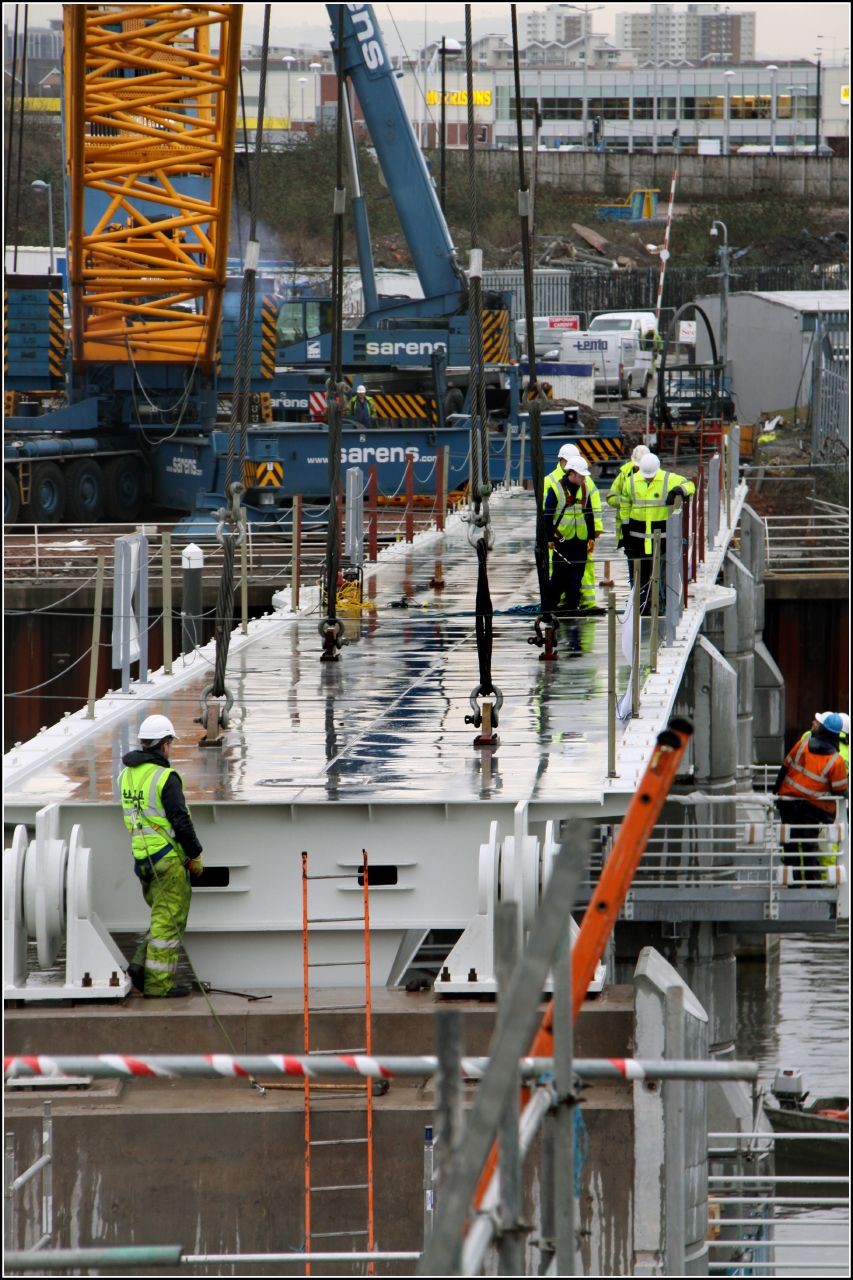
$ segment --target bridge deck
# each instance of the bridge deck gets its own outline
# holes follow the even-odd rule
[[[535,519],[531,495],[516,491],[492,501],[494,548],[488,562],[495,619],[492,676],[505,698],[499,721],[500,744],[487,758],[472,745],[476,730],[465,723],[470,694],[479,684],[475,631],[476,555],[458,518],[444,535],[425,536],[395,548],[365,574],[366,607],[345,619],[349,641],[337,663],[321,663],[317,612],[274,616],[251,622],[248,637],[233,637],[226,680],[235,697],[231,726],[222,749],[199,751],[199,696],[212,677],[212,646],[177,662],[173,677],[157,673],[147,685],[133,684],[130,695],[110,694],[98,703],[94,723],[79,712],[6,755],[6,804],[29,806],[50,801],[111,803],[121,755],[133,745],[140,720],[154,709],[170,715],[180,736],[172,752],[189,800],[251,803],[352,801],[373,803],[503,801],[528,800],[564,811],[576,801],[600,804],[605,791],[631,792],[655,735],[666,722],[680,675],[707,606],[724,547],[710,555],[672,647],[662,651],[660,674],[646,679],[641,718],[618,732],[618,780],[607,780],[607,618],[581,620],[562,634],[558,662],[539,662],[540,650],[527,643],[534,618],[520,610],[538,601],[532,551]],[[599,545],[599,569],[609,556],[620,609],[628,591],[626,566],[609,529]],[[445,586],[441,592],[430,586],[439,559]],[[618,691],[624,691],[629,676],[619,654]]]

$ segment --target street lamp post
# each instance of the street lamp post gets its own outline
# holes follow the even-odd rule
[[[770,147],[770,154],[775,154],[776,138],[777,107],[776,90],[776,75],[779,69],[777,65],[773,64],[769,64],[766,69],[771,74],[771,124]]]
[[[731,81],[735,73],[731,70],[727,70],[723,73],[725,80],[724,121],[724,156],[730,156],[730,105]]]
[[[291,55],[286,55],[282,57],[282,62],[285,63],[287,70],[287,108],[288,128],[290,128],[290,123],[292,119],[291,84],[291,68],[296,59]]]
[[[32,188],[38,191],[47,193],[48,209],[49,253],[50,274],[53,275],[55,271],[54,232],[52,197],[52,183],[41,180],[36,180],[31,183]]]
[[[721,266],[720,277],[720,359],[724,379],[726,375],[727,353],[728,308],[729,278],[729,250],[726,223],[716,219],[712,224],[710,231],[711,237],[716,238],[718,234],[718,228],[722,229],[722,243],[718,251]]]
[[[299,77],[298,81],[300,88],[300,123],[302,131],[305,132],[305,115],[304,100],[305,86],[308,82],[307,77]]]
[[[322,63],[316,62],[311,62],[308,67],[314,74],[314,97],[315,129],[319,130],[322,113],[322,104],[320,98],[320,89],[321,85],[320,74],[322,70]]]
[[[586,150],[588,142],[588,112],[587,89],[587,75],[589,42],[589,15],[593,12],[606,8],[605,4],[593,5],[588,4],[580,5],[569,4],[564,7],[575,10],[583,15],[582,27],[583,49],[582,108],[582,141],[583,149]]]

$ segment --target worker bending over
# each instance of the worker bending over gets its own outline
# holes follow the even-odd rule
[[[550,572],[548,609],[571,616],[580,614],[581,584],[587,560],[601,531],[601,519],[597,521],[592,506],[589,467],[583,458],[570,452],[570,446],[563,446],[559,452],[557,467],[545,478],[543,490],[543,505],[549,549]]]
[[[847,768],[839,749],[839,739],[844,725],[840,714],[832,712],[822,712],[815,715],[810,731],[802,736],[785,758],[772,789],[777,796],[776,804],[781,820],[795,829],[783,844],[783,864],[798,868],[797,882],[819,881],[822,877],[819,848],[820,827],[834,823],[837,799],[847,795],[848,785]]]
[[[169,764],[171,743],[177,735],[169,718],[154,714],[141,722],[139,734],[140,749],[127,752],[122,761],[124,767],[117,780],[125,825],[130,833],[135,873],[140,881],[144,898],[151,912],[148,932],[139,942],[127,971],[135,987],[149,997],[179,997],[191,994],[191,986],[175,983],[181,939],[186,926],[191,900],[191,878],[197,878],[203,870],[202,851],[184,796],[181,777]]]
[[[665,609],[665,580],[666,530],[669,511],[678,497],[685,498],[695,494],[695,484],[686,477],[662,469],[659,458],[650,452],[640,459],[639,472],[631,475],[625,483],[619,508],[619,517],[628,557],[634,561],[634,581],[639,580],[643,614],[650,613],[650,585],[652,573],[654,543],[653,536],[656,530],[661,530],[660,587],[660,608]]]
[[[615,511],[616,547],[626,552],[619,509],[621,505],[624,488],[630,477],[638,472],[641,459],[648,455],[650,451],[646,445],[640,444],[633,449],[630,459],[620,467],[608,493],[606,501]],[[633,585],[633,561],[629,556],[628,561],[629,582]]]

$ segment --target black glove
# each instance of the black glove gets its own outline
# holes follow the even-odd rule
[[[684,499],[684,490],[679,486],[677,486],[670,491],[667,497],[667,505],[671,506],[674,505],[675,500],[678,496]]]

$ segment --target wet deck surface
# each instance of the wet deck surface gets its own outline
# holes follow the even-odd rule
[[[607,768],[607,617],[584,620],[562,632],[559,661],[546,663],[528,639],[533,633],[533,617],[518,610],[539,603],[533,556],[535,520],[532,496],[518,492],[493,502],[494,549],[489,558],[489,579],[495,616],[492,676],[503,695],[498,748],[484,752],[473,746],[476,730],[465,722],[471,693],[479,684],[474,611],[478,559],[460,522],[436,539],[420,540],[365,570],[365,595],[370,606],[345,621],[349,642],[336,663],[321,663],[317,613],[265,623],[252,642],[229,656],[227,683],[236,698],[224,748],[200,751],[199,694],[213,677],[209,658],[196,654],[198,673],[167,692],[166,685],[123,699],[128,712],[73,745],[76,728],[69,731],[69,747],[18,781],[12,771],[5,797],[9,800],[111,802],[122,753],[134,745],[138,723],[154,710],[170,715],[179,733],[171,758],[183,777],[187,799],[250,802],[384,801],[455,802],[492,798],[570,801],[600,794]],[[612,515],[605,506],[606,532],[598,547],[598,577],[610,557],[620,606],[627,593],[626,562],[613,548]],[[430,586],[440,561],[445,587],[439,591]],[[620,667],[619,689],[625,688],[626,670]]]

